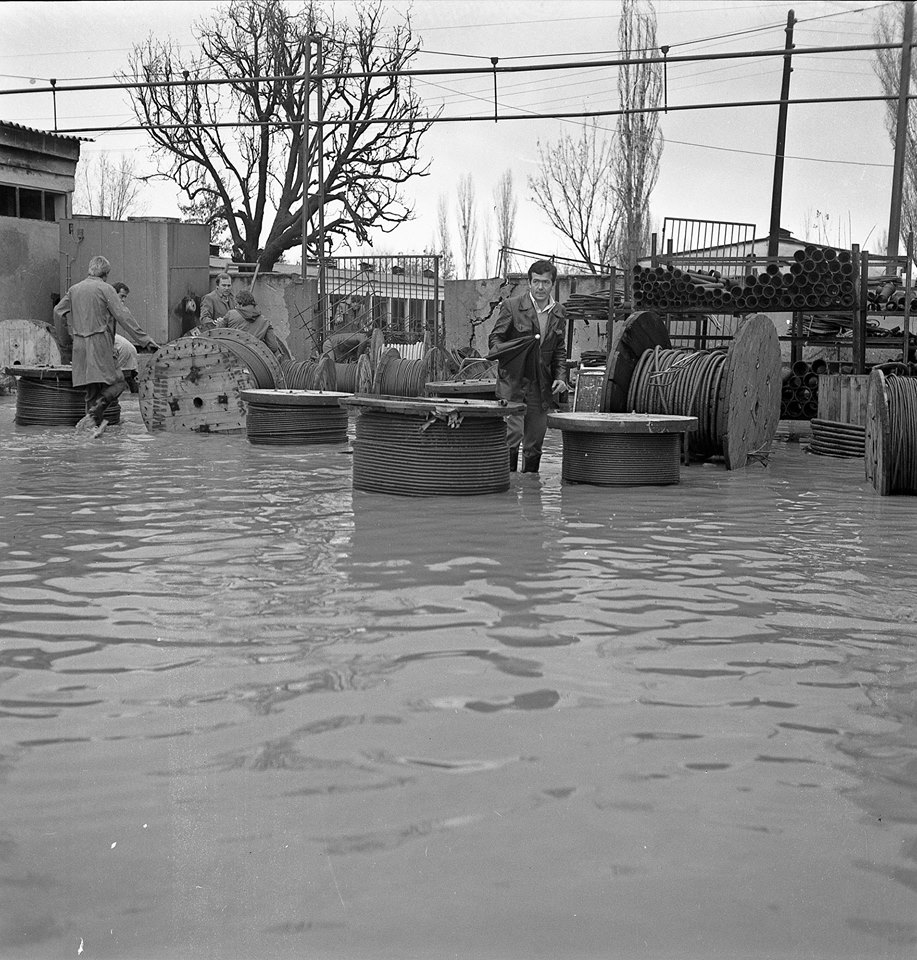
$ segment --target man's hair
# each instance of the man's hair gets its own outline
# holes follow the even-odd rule
[[[88,276],[103,278],[107,276],[111,269],[111,264],[104,256],[95,256],[89,261],[88,270]]]
[[[119,281],[112,285],[117,293],[123,292],[129,294],[130,290],[126,283]]]
[[[251,306],[256,304],[255,298],[249,290],[241,290],[236,295],[236,301],[237,305],[242,306],[244,305]]]
[[[536,274],[541,275],[550,274],[552,283],[556,281],[557,275],[557,269],[554,263],[544,260],[538,260],[531,264],[528,270],[528,278],[530,282],[533,275]]]
[[[220,281],[225,280],[229,280],[231,283],[232,278],[228,273],[224,272],[218,274],[216,278],[216,284],[219,285]]]

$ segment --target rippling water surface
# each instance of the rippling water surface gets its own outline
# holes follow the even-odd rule
[[[795,445],[778,444],[771,466],[730,473],[716,466],[686,468],[677,488],[611,490],[561,485],[559,441],[552,437],[541,476],[518,475],[505,496],[417,501],[351,492],[348,450],[255,448],[240,437],[145,434],[134,402],[125,402],[125,422],[96,441],[78,441],[68,430],[15,427],[13,399],[0,400],[0,733],[0,956],[7,958],[576,958],[913,958],[917,952],[917,680],[917,499],[877,497],[863,479],[861,463],[809,457]]]

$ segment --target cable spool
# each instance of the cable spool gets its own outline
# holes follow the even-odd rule
[[[256,445],[342,444],[347,442],[348,419],[346,411],[339,405],[339,400],[348,397],[349,393],[288,390],[256,390],[242,390],[242,398],[248,405],[246,428],[249,442]]]
[[[17,424],[27,426],[75,426],[86,414],[86,389],[72,386],[72,367],[66,366],[33,368],[24,366],[5,367],[6,374],[17,377],[18,381],[15,420]],[[116,398],[107,405],[102,417],[110,424],[120,423],[121,407]]]
[[[336,380],[336,385],[337,389],[343,392],[352,394],[356,392],[358,362],[342,363],[335,362]]]
[[[330,354],[324,354],[319,361],[307,361],[285,360],[279,364],[288,389],[299,390],[310,390],[333,391],[337,389],[337,365]]]
[[[566,482],[610,486],[660,485],[677,484],[680,479],[681,435],[697,427],[697,419],[692,417],[582,412],[548,414],[548,426],[563,431],[563,456],[562,477]]]
[[[917,494],[917,378],[890,375],[886,376],[875,368],[870,374],[867,398],[866,448],[866,476],[880,495],[905,494]]]
[[[645,311],[631,315],[615,332],[606,367],[602,409],[607,412],[630,412],[695,417],[699,420],[697,451],[704,456],[723,455],[727,470],[745,467],[750,459],[768,449],[776,433],[780,409],[781,372],[780,349],[775,327],[769,317],[761,314],[749,316],[737,331],[725,355],[720,351],[673,351],[664,322],[656,313]]]
[[[200,336],[180,338],[161,347],[144,369],[140,379],[139,396],[141,414],[148,431],[164,430],[172,432],[187,431],[203,433],[241,433],[246,427],[246,406],[241,396],[242,390],[256,388],[252,373],[222,340]]]
[[[242,330],[231,328],[218,327],[201,331],[200,336],[219,341],[225,345],[242,363],[251,373],[258,387],[262,389],[281,389],[287,386],[281,364],[270,350],[263,342]]]
[[[353,487],[358,490],[406,496],[448,496],[479,495],[502,492],[509,488],[510,480],[504,416],[524,411],[523,405],[468,400],[442,401],[395,399],[384,397],[352,397],[343,404],[359,411],[353,448]]]

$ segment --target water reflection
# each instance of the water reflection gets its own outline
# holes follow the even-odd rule
[[[783,444],[767,469],[686,468],[676,488],[612,490],[560,484],[557,439],[546,451],[541,476],[518,475],[506,496],[404,500],[351,491],[347,451],[253,448],[238,437],[146,436],[135,408],[95,445],[76,441],[69,432],[16,429],[6,399],[0,409],[4,485],[0,493],[0,768],[5,816],[0,832],[0,955],[38,958],[84,947],[92,956],[607,956],[610,943],[619,956],[911,956],[915,939],[915,715],[917,609],[909,577],[917,524],[908,498],[876,498],[851,463],[819,461]]]

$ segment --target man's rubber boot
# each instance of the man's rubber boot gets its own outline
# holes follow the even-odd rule
[[[539,473],[541,454],[528,455],[523,454],[523,461],[522,472],[526,472]]]
[[[511,472],[515,472],[518,470],[519,448],[517,447],[509,448],[509,468]]]

